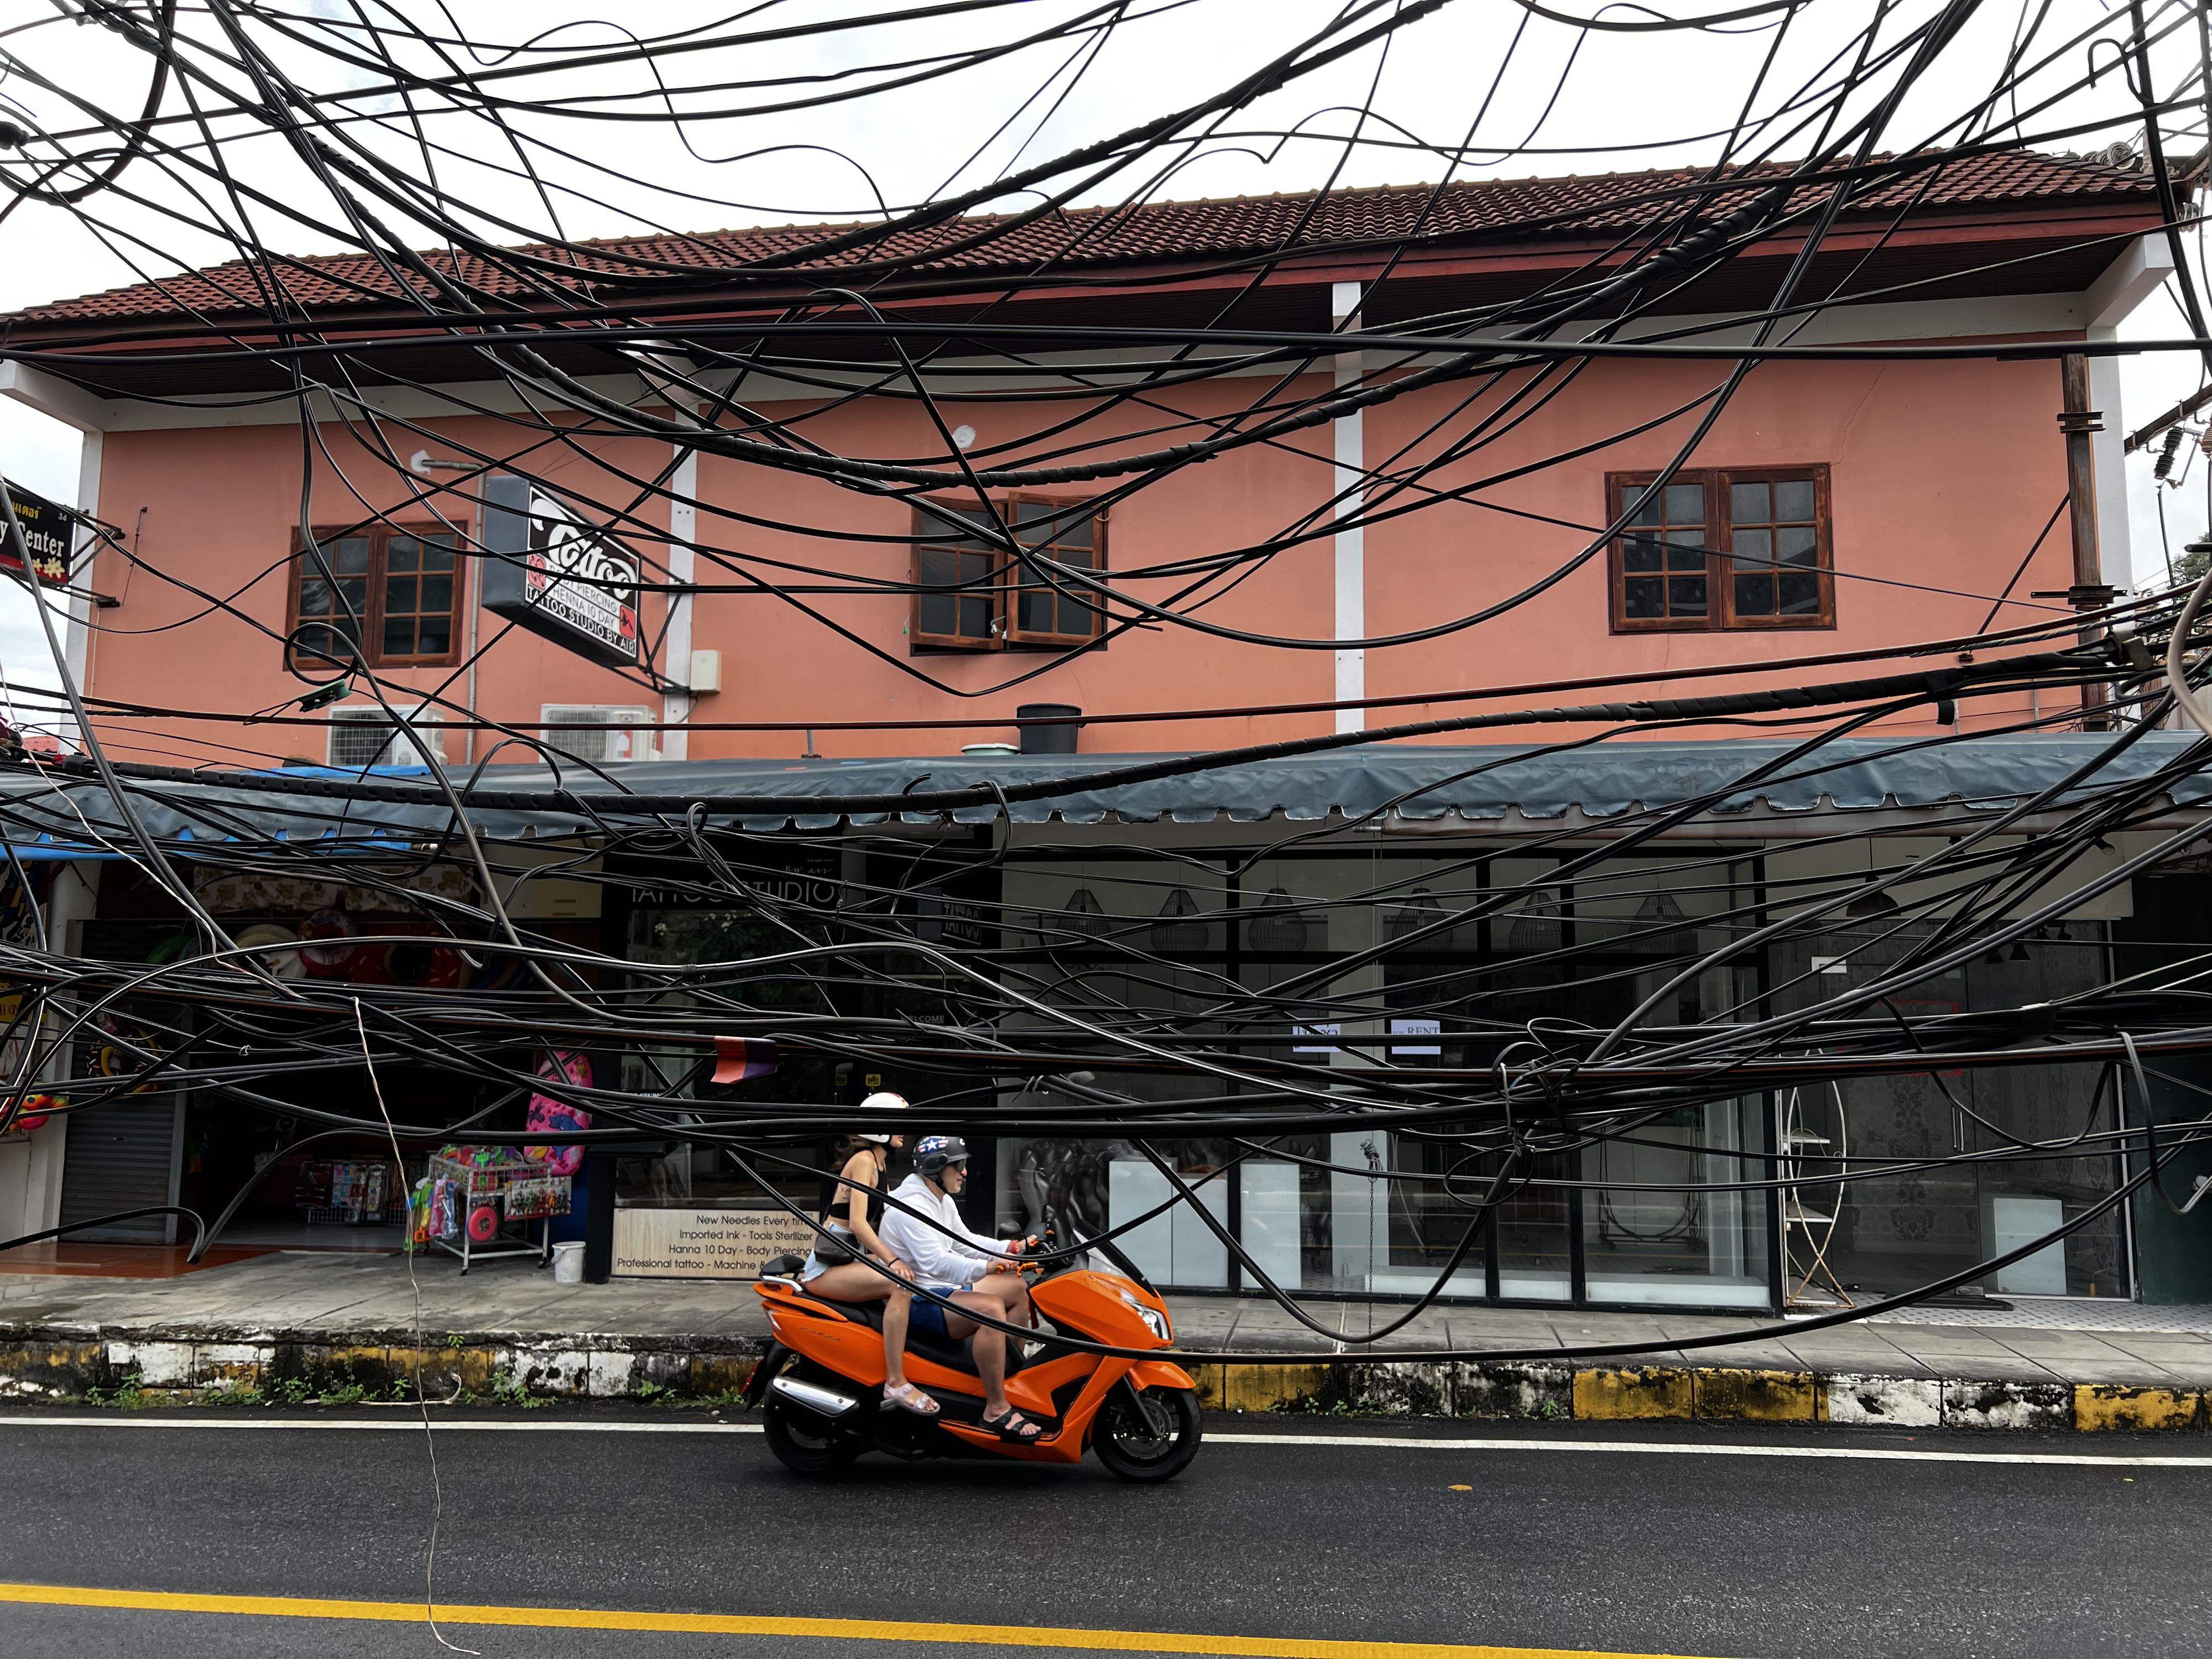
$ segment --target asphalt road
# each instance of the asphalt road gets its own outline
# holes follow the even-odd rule
[[[1210,1443],[1182,1479],[1161,1489],[1122,1486],[1092,1462],[1074,1469],[866,1460],[831,1484],[799,1483],[774,1463],[757,1434],[606,1431],[728,1420],[629,1407],[508,1416],[527,1431],[441,1431],[436,1442],[445,1504],[436,1565],[440,1603],[1051,1627],[1282,1638],[1285,1655],[1322,1640],[1716,1656],[2212,1655],[2212,1591],[2198,1565],[2212,1504],[2212,1447],[2192,1438],[1705,1429],[1687,1424],[1418,1426],[1243,1417],[1209,1420]],[[83,1426],[18,1408],[0,1413],[0,1652],[21,1656],[442,1655],[422,1624],[248,1612],[52,1605],[41,1585],[218,1596],[419,1602],[432,1493],[422,1436],[386,1413],[385,1431],[179,1428],[215,1413],[155,1413]],[[822,1659],[981,1659],[1066,1650],[1026,1642],[564,1629],[453,1623],[444,1633],[459,1647],[494,1656],[822,1656]],[[1735,1448],[1913,1453],[1905,1457],[1741,1455]],[[1251,1434],[1298,1436],[1293,1444],[1235,1443]],[[2201,1468],[2136,1462],[2204,1454]],[[1443,1443],[1479,1436],[1513,1443],[1482,1449]],[[2090,1455],[2089,1466],[2021,1460]]]

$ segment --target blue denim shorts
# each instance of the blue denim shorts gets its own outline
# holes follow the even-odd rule
[[[942,1340],[950,1340],[944,1316],[945,1310],[937,1304],[917,1297],[912,1300],[908,1327],[910,1332],[921,1332]],[[965,1284],[930,1284],[920,1287],[948,1297],[969,1288]]]

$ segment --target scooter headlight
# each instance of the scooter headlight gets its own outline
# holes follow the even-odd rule
[[[1170,1342],[1173,1340],[1168,1321],[1164,1314],[1141,1301],[1129,1291],[1124,1290],[1121,1294],[1124,1301],[1139,1316],[1155,1337],[1164,1343]]]

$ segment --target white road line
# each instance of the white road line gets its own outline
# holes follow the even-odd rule
[[[1944,1451],[1864,1447],[1698,1443],[1689,1443],[1498,1439],[1443,1439],[1349,1436],[1221,1434],[1206,1436],[1206,1443],[1352,1446],[1478,1452],[1573,1452],[1984,1463],[2212,1468],[2212,1456],[2137,1456],[2087,1454]]]
[[[2212,1468],[2212,1457],[1919,1449],[1867,1447],[1487,1438],[1427,1438],[1340,1435],[1267,1434],[1223,1432],[1206,1436],[1209,1445],[1317,1446],[1457,1452],[1559,1452],[2133,1468]],[[0,1416],[0,1428],[70,1426],[109,1428],[422,1432],[420,1419],[280,1419],[191,1417],[151,1412],[144,1414]],[[562,1433],[758,1434],[759,1424],[702,1423],[640,1424],[571,1421],[433,1420],[438,1433],[524,1431]]]

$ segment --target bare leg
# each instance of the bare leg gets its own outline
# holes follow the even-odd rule
[[[1013,1408],[1006,1394],[1006,1336],[1001,1331],[948,1310],[945,1316],[947,1333],[956,1340],[973,1332],[975,1366],[984,1389],[986,1425],[1010,1417]],[[1005,1297],[972,1286],[954,1300],[988,1317],[1004,1319],[1006,1313]]]
[[[857,1262],[848,1262],[828,1268],[804,1286],[809,1294],[833,1301],[853,1302],[884,1301],[884,1331],[887,1389],[897,1389],[904,1384],[903,1358],[911,1297],[903,1283]]]
[[[893,1290],[885,1301],[883,1321],[883,1329],[888,1388],[903,1388],[906,1380],[902,1364],[912,1297],[903,1286]]]

